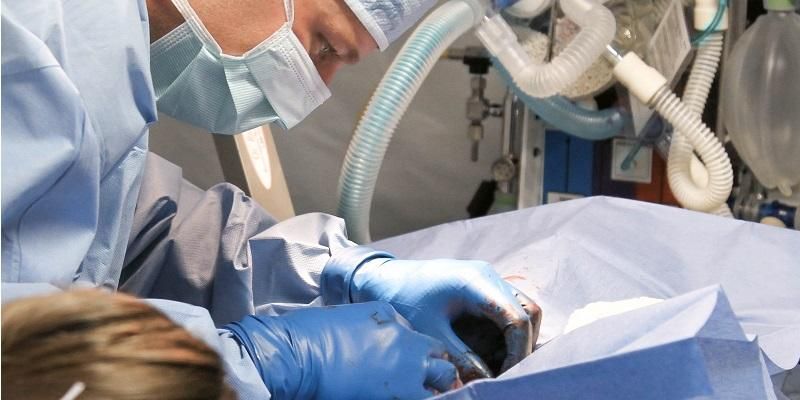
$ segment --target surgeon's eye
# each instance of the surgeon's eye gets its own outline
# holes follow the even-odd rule
[[[326,59],[332,57],[337,57],[338,55],[336,49],[332,46],[328,40],[321,36],[321,45],[318,52],[320,59]]]

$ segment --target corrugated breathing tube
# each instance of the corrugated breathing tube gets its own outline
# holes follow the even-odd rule
[[[605,46],[612,42],[616,32],[616,21],[612,12],[594,0],[561,0],[560,4],[567,17],[581,27],[581,31],[562,52],[548,63],[540,63],[533,59],[519,44],[516,34],[499,14],[485,20],[476,31],[480,40],[493,56],[498,59],[512,77],[520,89],[532,97],[544,98],[556,95],[574,83],[605,51]]]
[[[431,13],[418,27],[405,44],[375,91],[349,145],[340,177],[338,213],[346,221],[350,239],[358,243],[370,243],[370,220],[371,204],[380,167],[394,131],[422,83],[445,50],[458,38],[478,23],[485,14],[483,7],[476,1],[464,0],[450,0]]]
[[[703,141],[703,148],[696,149],[699,154],[704,154],[705,166],[694,154],[694,148],[683,131],[675,130],[669,150],[667,171],[671,189],[682,206],[689,209],[708,212],[721,216],[732,217],[732,213],[726,203],[733,181],[733,175],[729,158],[719,142],[708,138]],[[717,32],[711,34],[700,44],[682,100],[688,110],[700,118],[702,114],[713,82],[718,69],[723,50],[723,33]]]

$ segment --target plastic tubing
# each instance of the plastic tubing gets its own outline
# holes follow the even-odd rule
[[[630,52],[622,56],[610,46],[606,55],[615,65],[613,74],[635,96],[666,119],[702,159],[702,163],[693,164],[691,156],[679,161],[682,165],[688,165],[690,174],[692,166],[705,167],[698,171],[707,175],[705,182],[696,184],[689,174],[684,172],[680,182],[670,179],[670,185],[675,195],[684,207],[703,212],[715,212],[729,197],[733,182],[733,174],[730,160],[721,143],[713,133],[703,122],[700,115],[693,111],[670,90],[667,79],[659,72],[647,64],[634,53]]]
[[[594,0],[561,0],[560,4],[567,17],[580,26],[581,31],[560,54],[549,63],[543,64],[533,60],[518,42],[516,35],[499,14],[486,18],[476,31],[477,36],[493,56],[499,60],[513,78],[517,86],[531,97],[543,98],[555,95],[574,83],[605,51],[605,46],[612,42],[616,32],[616,22],[612,12]]]
[[[699,115],[692,113],[668,87],[664,85],[656,94],[652,101],[651,106],[684,135],[687,141],[701,157],[708,172],[708,184],[704,187],[700,187],[694,184],[690,177],[677,184],[670,173],[670,185],[674,194],[685,208],[706,212],[713,212],[728,199],[732,188],[733,178],[731,163],[722,145],[713,133],[702,121]],[[691,157],[684,162],[690,166]]]
[[[626,119],[619,109],[613,108],[602,110],[592,110],[584,108],[562,96],[554,96],[546,98],[537,98],[529,95],[519,88],[502,65],[495,60],[494,65],[516,96],[530,109],[545,121],[559,130],[586,140],[603,140],[611,138],[619,134],[624,127]]]
[[[369,227],[371,204],[380,167],[394,131],[422,83],[444,51],[458,38],[478,23],[485,14],[483,7],[475,1],[465,0],[450,0],[431,13],[419,26],[407,41],[384,76],[369,102],[364,114],[358,124],[347,151],[339,181],[339,193],[338,214],[345,219],[350,239],[358,243],[367,243],[371,241]]]
[[[694,148],[684,130],[675,130],[669,151],[667,171],[671,189],[680,203],[686,208],[713,213],[722,216],[732,217],[732,213],[726,203],[733,180],[733,176],[729,158],[718,141],[705,141],[704,149],[697,151],[701,154],[707,154],[705,167],[694,154]],[[716,32],[711,34],[700,44],[684,94],[683,101],[687,110],[698,118],[702,115],[713,82],[718,69],[723,50],[723,33]],[[692,178],[700,175],[701,179]]]
[[[594,110],[586,109],[561,96],[555,96],[543,99],[534,98],[515,91],[517,95],[525,104],[545,121],[549,123],[559,130],[580,138],[593,141],[609,139],[620,134],[625,124],[625,119],[619,110],[614,108],[602,110]]]

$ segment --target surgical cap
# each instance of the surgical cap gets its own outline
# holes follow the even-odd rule
[[[384,50],[392,42],[400,36],[413,25],[435,4],[437,0],[345,0],[345,2],[352,10],[377,43],[380,50]]]

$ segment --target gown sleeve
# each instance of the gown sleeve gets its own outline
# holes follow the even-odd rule
[[[95,138],[79,93],[55,56],[58,51],[52,49],[20,22],[13,11],[3,3],[2,15],[2,158],[2,282],[47,282],[60,287],[70,285],[92,242],[97,221],[97,198],[100,169]]]
[[[143,297],[173,300],[207,308],[218,327],[249,314],[273,314],[296,306],[320,303],[320,276],[324,267],[335,253],[356,245],[347,239],[344,222],[336,217],[319,213],[302,215],[278,223],[255,202],[234,186],[221,183],[204,192],[182,178],[181,169],[151,152],[148,158],[121,280],[121,290]]]

